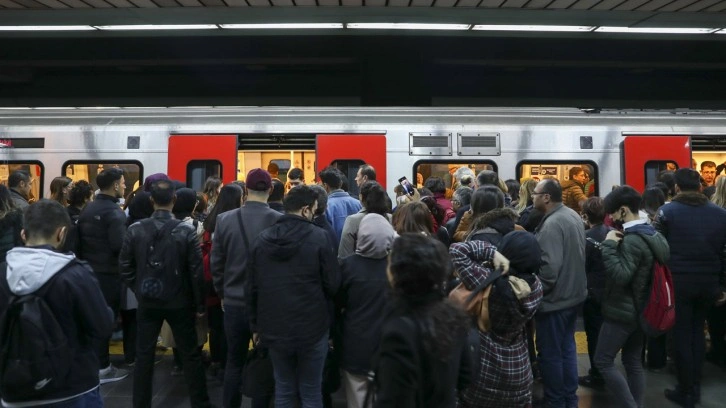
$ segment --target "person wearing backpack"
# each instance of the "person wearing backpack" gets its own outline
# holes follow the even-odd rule
[[[172,212],[175,202],[175,190],[171,181],[161,180],[152,183],[151,198],[155,210],[151,217],[131,225],[124,239],[119,258],[119,264],[122,277],[134,292],[139,302],[137,313],[137,358],[133,391],[133,404],[135,408],[151,408],[154,357],[158,334],[164,321],[168,322],[172,330],[176,344],[182,359],[185,378],[193,408],[205,408],[210,406],[200,351],[197,347],[197,337],[195,329],[196,319],[202,318],[206,309],[202,290],[204,286],[201,251],[194,226],[173,218]]]
[[[58,252],[72,223],[64,207],[55,201],[44,199],[27,207],[24,213],[24,228],[21,233],[26,246],[12,249],[7,254],[7,262],[0,264],[0,376],[0,390],[3,406],[35,407],[61,403],[63,407],[103,407],[99,390],[98,358],[93,344],[110,336],[113,325],[112,313],[105,300],[93,272],[87,264],[79,260],[71,253]],[[41,326],[32,325],[34,319],[41,319],[45,324]]]
[[[601,246],[603,263],[605,268],[606,286],[602,301],[602,315],[603,319],[594,359],[609,391],[620,407],[639,408],[644,406],[645,390],[645,376],[642,364],[642,353],[645,337],[644,331],[640,324],[640,314],[647,302],[653,280],[653,265],[655,261],[665,263],[669,257],[669,248],[667,240],[644,220],[640,219],[638,212],[642,196],[630,186],[619,186],[604,198],[605,213],[610,214],[614,222],[623,224],[623,234],[615,230],[608,232]],[[623,363],[627,376],[627,380],[614,364],[617,353],[622,350]]]

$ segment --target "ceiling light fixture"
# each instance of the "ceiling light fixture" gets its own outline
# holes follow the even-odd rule
[[[471,30],[482,31],[524,31],[547,32],[589,32],[596,28],[593,26],[568,26],[546,25],[474,25]]]
[[[596,28],[595,32],[618,33],[634,33],[657,34],[707,34],[712,33],[719,29],[709,28],[678,28],[634,27],[615,27],[604,26]]]
[[[89,25],[62,25],[60,26],[0,26],[0,31],[88,31],[95,30],[97,29]]]
[[[225,29],[341,29],[345,27],[342,23],[270,23],[268,24],[264,23],[262,24],[220,24],[220,28]]]
[[[195,30],[214,29],[218,29],[218,26],[214,24],[187,24],[185,25],[117,25],[93,26],[100,30],[119,31],[148,30]]]
[[[350,29],[384,29],[407,30],[468,30],[471,26],[468,24],[439,24],[417,23],[349,23],[345,26]]]

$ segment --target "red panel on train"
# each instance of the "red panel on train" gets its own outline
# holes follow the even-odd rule
[[[676,162],[679,168],[691,168],[691,145],[689,136],[660,136],[654,135],[638,136],[627,136],[624,141],[623,150],[624,183],[642,192],[646,185],[646,166],[647,162],[668,161]]]
[[[225,184],[237,180],[237,151],[238,141],[236,135],[171,135],[169,139],[168,157],[168,175],[172,180],[187,180],[187,167],[190,161],[199,160],[215,160],[220,162],[222,166],[222,179]]]
[[[367,164],[373,166],[376,171],[376,180],[386,189],[386,136],[382,134],[374,135],[364,135],[360,134],[344,135],[340,134],[332,135],[319,134],[317,137],[316,159],[318,172],[336,160],[361,160]]]

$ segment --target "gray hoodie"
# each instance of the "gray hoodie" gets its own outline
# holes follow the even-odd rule
[[[397,235],[390,223],[386,218],[378,214],[371,214],[366,214],[362,219],[358,228],[356,246],[356,254],[368,258],[378,259],[387,257],[393,241]]]
[[[47,249],[35,248],[18,247],[9,251],[6,258],[8,266],[6,279],[10,290],[16,295],[25,295],[34,292],[40,288],[58,272],[76,257],[72,254],[64,254]]]

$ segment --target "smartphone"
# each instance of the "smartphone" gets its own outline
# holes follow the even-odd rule
[[[398,181],[403,188],[407,195],[412,196],[414,195],[414,188],[412,184],[407,180],[406,176],[402,176],[404,177],[399,178]]]
[[[586,237],[586,240],[592,244],[597,248],[599,249],[602,247],[602,243],[590,237]]]

